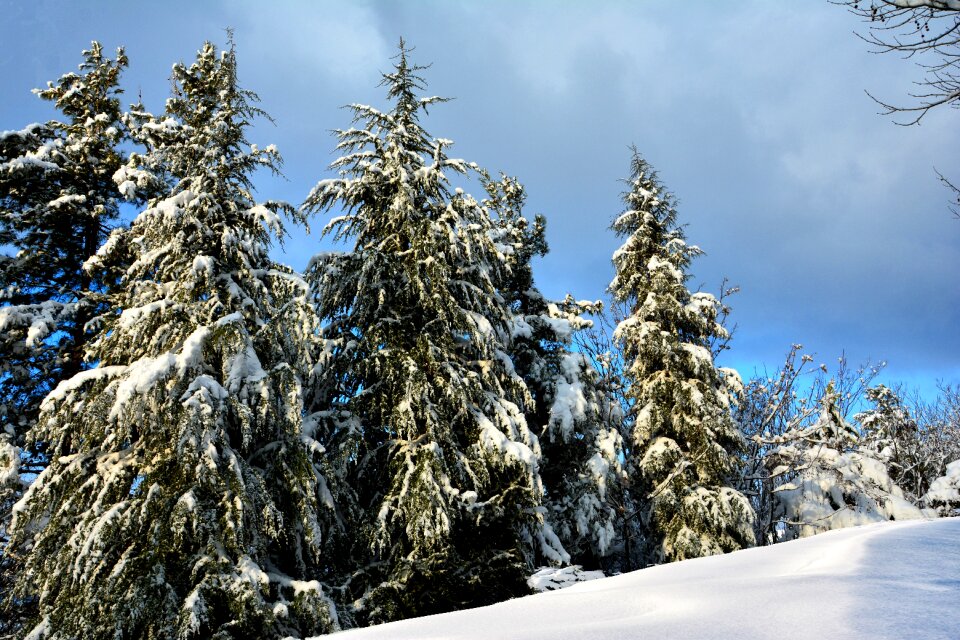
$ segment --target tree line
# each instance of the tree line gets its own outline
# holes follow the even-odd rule
[[[612,230],[622,239],[607,302],[548,299],[537,287],[531,262],[547,252],[546,219],[525,213],[525,187],[515,178],[448,155],[451,141],[428,134],[422,116],[442,99],[425,95],[426,83],[403,41],[383,82],[386,108],[352,104],[353,123],[336,132],[339,157],[300,205],[256,199],[252,176],[258,169],[281,170],[279,151],[249,142],[246,131],[264,112],[238,81],[236,51],[205,43],[192,63],[174,65],[172,94],[159,114],[138,103],[122,109],[120,77],[128,62],[122,48],[110,59],[95,41],[78,68],[38,92],[63,118],[0,134],[0,285],[0,583],[4,633],[16,637],[232,638],[299,637],[491,603],[531,592],[527,578],[540,566],[574,566],[612,573],[766,544],[861,522],[949,513],[960,507],[960,395],[950,386],[933,405],[911,405],[902,393],[871,383],[876,369],[846,369],[805,382],[810,360],[794,347],[781,370],[746,382],[715,361],[730,339],[725,298],[689,289],[690,266],[701,250],[687,242],[674,197],[636,148]],[[302,274],[270,258],[268,251],[294,225],[321,216],[340,251],[316,254]],[[483,190],[479,199],[452,184],[461,175]],[[122,201],[140,210],[129,225],[121,221]]]

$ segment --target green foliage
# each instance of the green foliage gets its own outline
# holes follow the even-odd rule
[[[358,127],[339,131],[339,178],[321,181],[305,202],[304,211],[319,212],[341,207],[344,213],[329,223],[324,232],[352,245],[351,252],[318,256],[308,269],[319,314],[324,320],[325,360],[310,404],[320,415],[328,449],[340,452],[359,505],[354,530],[364,532],[355,550],[351,593],[361,597],[359,615],[371,623],[491,601],[478,586],[494,580],[521,585],[528,548],[545,537],[537,507],[541,496],[536,439],[527,428],[521,408],[533,402],[502,349],[509,338],[510,312],[497,289],[509,272],[503,255],[491,239],[494,229],[488,213],[473,197],[451,187],[446,174],[466,173],[472,165],[446,156],[449,141],[431,138],[419,123],[420,113],[443,99],[417,96],[425,85],[402,42],[394,69],[382,78],[393,107],[386,113],[365,105],[351,105]],[[470,531],[499,532],[480,545],[462,544]]]
[[[53,102],[65,118],[0,134],[0,243],[12,254],[0,256],[0,408],[0,429],[19,440],[36,419],[41,399],[59,383],[82,369],[86,342],[85,323],[100,310],[97,294],[106,284],[101,274],[83,269],[84,262],[96,252],[117,220],[120,195],[111,178],[124,159],[118,147],[127,136],[121,121],[118,82],[128,60],[120,48],[114,60],[104,57],[101,45],[93,41],[77,73],[68,73],[36,93],[43,99]]]
[[[171,196],[155,199],[127,230],[116,231],[91,265],[120,275],[108,298],[111,310],[99,318],[91,352],[99,366],[74,376],[46,398],[31,440],[51,443],[51,463],[30,488],[14,516],[12,549],[26,558],[15,597],[39,597],[38,625],[51,637],[236,638],[316,634],[337,628],[336,614],[316,577],[323,575],[323,547],[334,517],[320,486],[322,464],[312,458],[323,449],[304,433],[301,385],[311,369],[310,352],[317,331],[301,279],[267,259],[268,226],[282,233],[277,213],[290,207],[277,203],[256,204],[250,192],[249,173],[258,166],[275,167],[276,152],[246,146],[243,130],[258,110],[250,105],[252,95],[237,88],[234,51],[220,54],[207,43],[194,64],[174,66],[175,94],[163,119],[142,122],[143,129],[163,129],[167,138],[138,161],[136,171],[155,169],[171,181]]]
[[[43,99],[54,103],[63,118],[0,134],[0,244],[5,252],[0,255],[0,550],[5,546],[13,504],[22,496],[25,480],[41,472],[47,461],[46,442],[34,440],[28,448],[25,435],[36,422],[42,399],[61,382],[85,368],[84,357],[89,335],[84,325],[103,309],[101,295],[108,282],[102,273],[84,270],[84,262],[93,255],[119,218],[119,193],[111,178],[124,159],[119,147],[128,136],[121,122],[119,78],[128,61],[121,48],[113,60],[105,57],[100,43],[93,42],[76,74],[70,72],[36,93]],[[0,628],[0,635],[16,627],[23,616],[29,616],[35,603],[32,599],[8,600],[12,581],[20,573],[19,558],[7,551],[0,558],[0,593],[8,602]]]
[[[688,292],[686,269],[701,250],[686,243],[682,229],[677,226],[674,197],[661,185],[651,166],[634,150],[629,188],[623,197],[627,209],[613,224],[614,231],[626,241],[614,255],[616,276],[609,288],[615,300],[628,304],[631,315],[619,324],[614,336],[622,348],[630,387],[626,393],[633,402],[635,414],[631,445],[638,504],[646,505],[642,514],[647,533],[649,561],[659,562],[727,552],[753,544],[752,509],[744,496],[730,488],[743,439],[730,414],[736,373],[716,369],[709,347],[711,339],[723,335],[725,329],[717,322],[718,302],[710,294]]]
[[[610,393],[583,355],[573,350],[574,333],[593,327],[585,315],[600,312],[600,303],[578,302],[568,295],[563,302],[548,301],[536,287],[533,276],[532,259],[547,254],[546,222],[542,215],[535,216],[532,223],[522,214],[526,199],[524,187],[517,179],[502,174],[498,181],[481,171],[482,181],[489,197],[482,202],[495,218],[497,238],[509,269],[499,287],[513,314],[509,350],[512,363],[534,400],[525,406],[525,420],[538,437],[541,448],[540,474],[547,489],[544,499],[548,521],[560,539],[564,552],[558,556],[547,554],[539,560],[555,563],[560,560],[590,567],[609,565],[618,549],[616,528],[620,527],[613,504],[621,500],[625,475],[621,465],[622,447],[618,427],[623,417]]]

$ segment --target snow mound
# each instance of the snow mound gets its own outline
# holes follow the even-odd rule
[[[890,522],[834,531],[787,543],[664,565],[474,609],[335,634],[344,640],[604,640],[644,638],[736,639],[805,638],[834,640],[916,638],[927,640],[956,640],[960,633],[960,518]]]
[[[535,591],[540,592],[551,591],[566,588],[580,582],[598,579],[605,577],[603,571],[585,571],[578,565],[563,567],[543,567],[527,579],[527,584]]]
[[[947,465],[946,474],[933,482],[923,498],[923,503],[937,510],[943,515],[960,515],[960,459]]]

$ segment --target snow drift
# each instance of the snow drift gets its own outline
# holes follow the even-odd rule
[[[892,639],[957,640],[960,630],[960,517],[937,520],[885,523],[834,531],[784,544],[659,566],[619,576],[582,583],[567,589],[521,598],[482,608],[417,619],[335,634],[344,640],[620,640],[647,638],[764,640],[769,638],[864,639]]]

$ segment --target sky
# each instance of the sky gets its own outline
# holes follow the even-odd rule
[[[866,26],[827,0],[797,2],[674,0],[619,2],[448,1],[388,2],[73,2],[0,0],[1,129],[18,129],[56,114],[30,90],[75,69],[91,39],[100,40],[108,51],[124,45],[131,63],[122,80],[130,103],[141,97],[150,111],[162,112],[172,63],[191,60],[205,39],[224,46],[227,26],[234,30],[241,84],[257,92],[276,123],[258,122],[248,137],[260,145],[275,143],[285,158],[284,177],[257,176],[258,194],[299,204],[318,180],[332,176],[335,140],[330,130],[351,125],[346,103],[386,104],[379,73],[388,70],[401,36],[414,48],[412,60],[427,65],[428,93],[455,98],[434,108],[422,123],[432,135],[456,141],[451,154],[519,178],[528,191],[527,213],[547,216],[550,253],[535,265],[537,282],[548,296],[602,299],[613,274],[610,256],[620,243],[608,226],[623,208],[620,200],[634,144],[680,201],[679,214],[689,240],[706,252],[692,267],[691,285],[717,292],[725,278],[741,289],[731,300],[736,335],[723,363],[749,377],[757,367],[776,368],[793,342],[831,366],[844,352],[851,362],[887,361],[885,381],[901,381],[930,392],[937,381],[960,382],[960,222],[948,209],[950,194],[939,184],[933,168],[959,179],[960,114],[947,108],[930,113],[920,126],[897,126],[866,93],[902,104],[921,74],[913,61],[873,53],[854,33]],[[296,268],[303,268],[313,253],[330,247],[319,237],[325,218],[313,220],[311,233],[299,230],[273,255]]]

